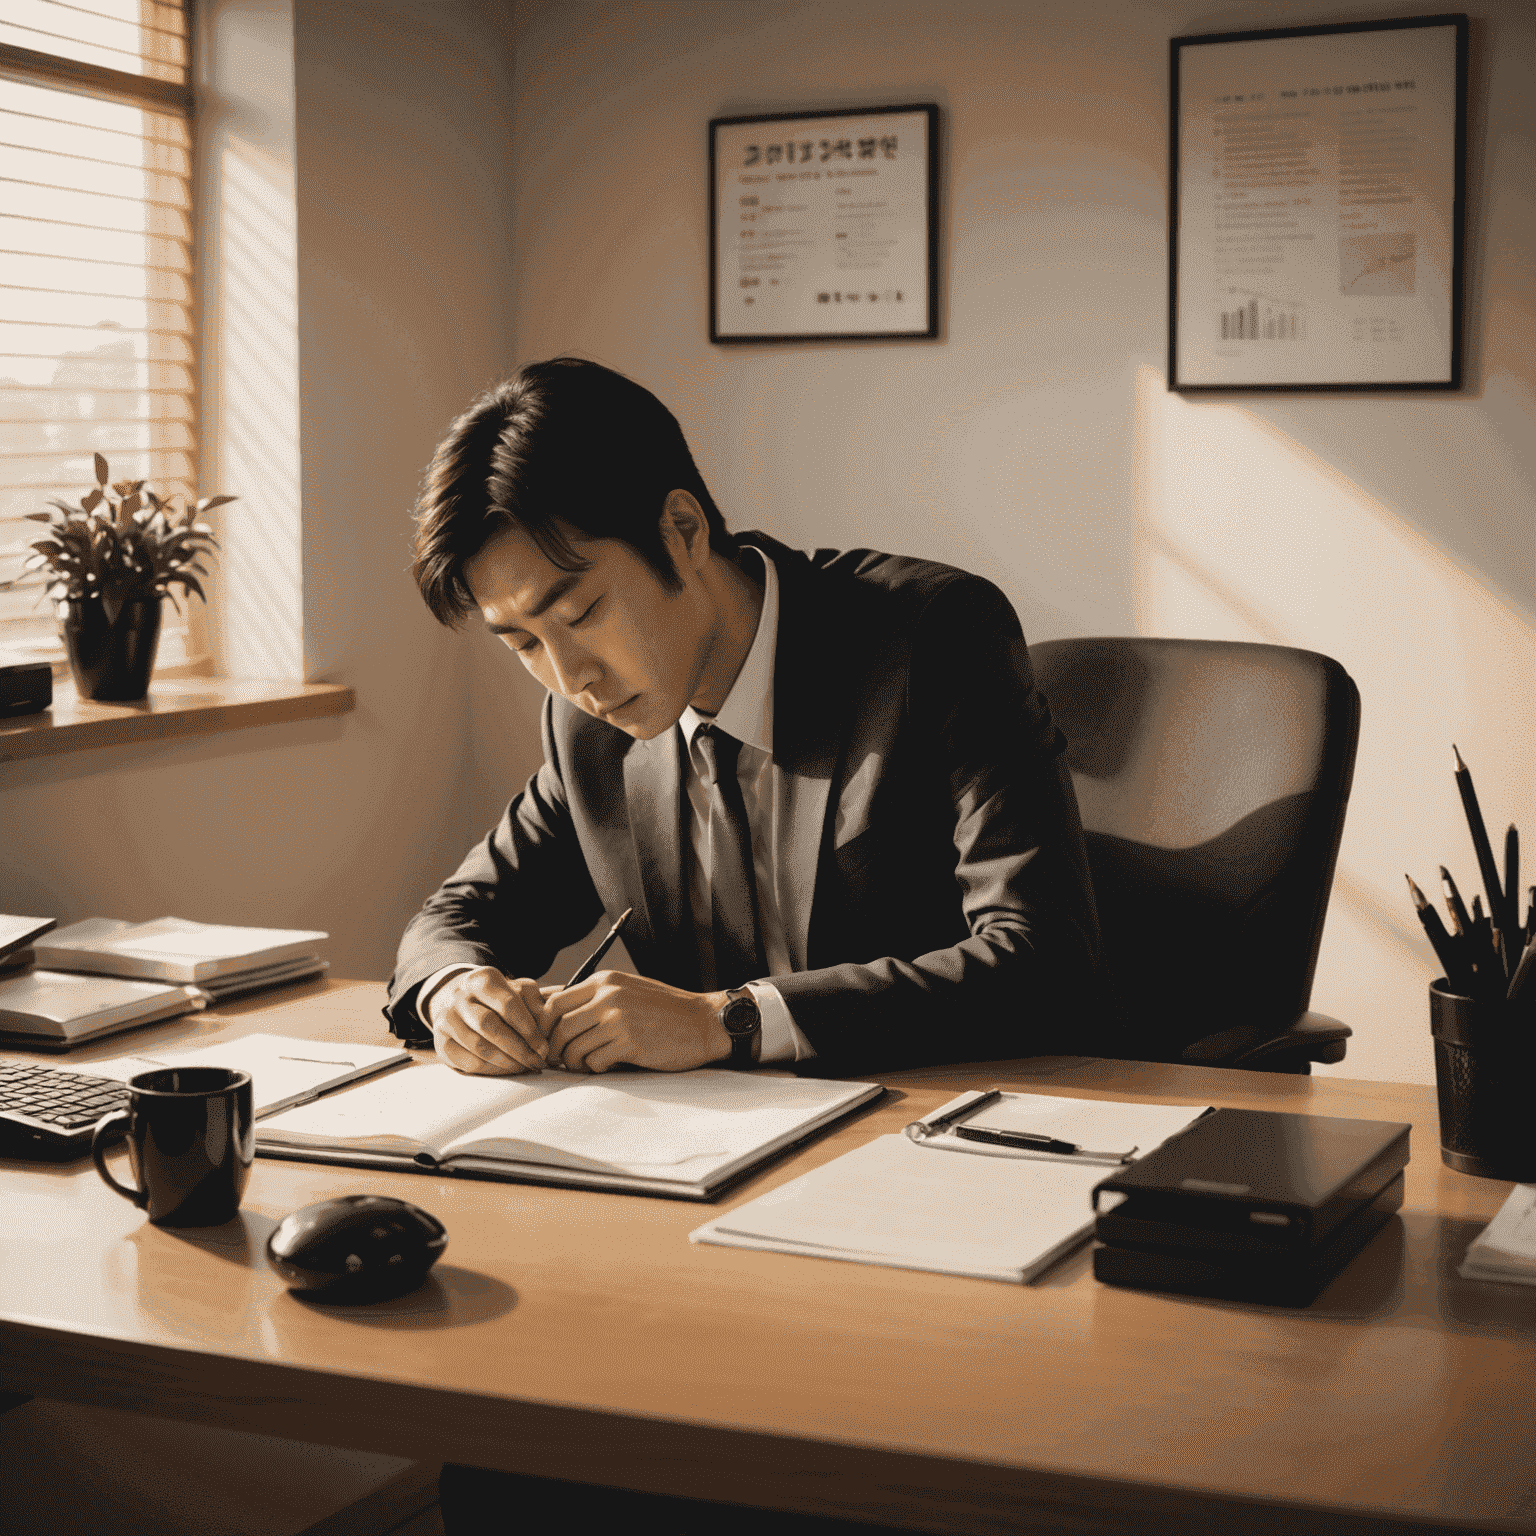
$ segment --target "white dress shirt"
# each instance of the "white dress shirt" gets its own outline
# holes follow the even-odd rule
[[[784,867],[782,830],[777,823],[773,785],[773,686],[779,610],[777,575],[772,559],[758,549],[747,547],[761,562],[764,585],[763,604],[752,646],[719,712],[711,718],[688,706],[678,722],[688,746],[688,770],[685,785],[690,805],[690,905],[701,956],[712,948],[710,799],[707,775],[697,733],[709,723],[743,743],[736,766],[751,834],[758,926],[770,976],[790,973],[792,968],[782,922],[780,891],[789,871]],[[762,1015],[761,1062],[802,1060],[816,1055],[814,1049],[793,1022],[787,1005],[772,982],[762,980],[746,984]]]
[[[777,824],[772,770],[773,688],[779,606],[777,575],[772,559],[755,547],[745,546],[761,563],[764,586],[763,604],[752,646],[719,712],[711,718],[688,706],[678,723],[689,752],[685,787],[690,805],[689,832],[691,849],[689,902],[701,955],[712,949],[710,822],[709,788],[697,735],[701,727],[711,723],[743,743],[736,765],[751,833],[759,931],[770,976],[790,973],[792,969],[782,922],[780,892],[786,877],[782,830]],[[762,1016],[760,1062],[806,1060],[817,1053],[796,1025],[782,996],[767,978],[746,984]],[[449,976],[475,968],[461,963],[442,968],[427,979],[418,991],[417,1011],[424,1023],[429,1023],[425,1009],[429,998]]]

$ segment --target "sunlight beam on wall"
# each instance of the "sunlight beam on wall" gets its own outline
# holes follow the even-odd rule
[[[1355,680],[1362,694],[1362,728],[1354,783],[1313,996],[1313,1008],[1350,1022],[1356,1032],[1344,1065],[1322,1071],[1402,1079],[1434,1081],[1425,989],[1439,970],[1407,897],[1405,871],[1430,893],[1438,889],[1437,866],[1446,863],[1469,901],[1480,882],[1452,776],[1452,741],[1471,765],[1492,840],[1513,820],[1536,850],[1536,804],[1529,765],[1536,734],[1536,627],[1382,503],[1248,407],[1223,400],[1192,400],[1167,392],[1161,371],[1146,365],[1138,373],[1135,448],[1135,610],[1138,633],[1258,641],[1308,648],[1337,658]]]
[[[303,678],[297,328],[296,229],[291,166],[236,140],[222,154],[218,216],[222,258],[218,321],[222,334],[222,473],[228,489],[242,498],[223,518],[221,568],[224,593],[222,659],[228,675],[293,679]]]

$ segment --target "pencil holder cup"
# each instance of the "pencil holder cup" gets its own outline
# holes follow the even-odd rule
[[[1530,1111],[1531,1095],[1536,1085],[1536,1039],[1504,1000],[1482,1000],[1451,993],[1443,977],[1430,984],[1431,1025],[1434,1044],[1442,1161],[1451,1168],[1474,1175],[1523,1182],[1536,1181],[1536,1116]]]

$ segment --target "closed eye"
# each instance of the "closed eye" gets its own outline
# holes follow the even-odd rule
[[[591,617],[603,601],[600,596],[592,602],[587,609],[571,622],[570,627],[578,627],[583,624]]]

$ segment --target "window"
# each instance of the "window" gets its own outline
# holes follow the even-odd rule
[[[146,479],[163,494],[196,495],[196,392],[192,257],[190,52],[183,0],[6,0],[0,16],[0,582],[17,578],[39,525],[24,520],[56,495],[74,503],[93,484],[92,453],[108,458],[113,479]],[[40,574],[0,591],[0,647],[7,660],[45,657],[61,665],[63,656]],[[183,622],[168,608],[160,648],[160,673],[195,670],[206,647],[196,601],[183,604]]]

